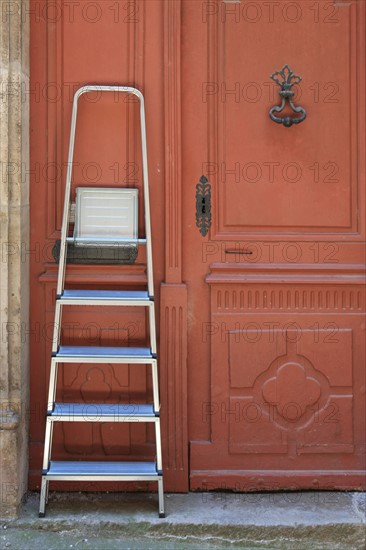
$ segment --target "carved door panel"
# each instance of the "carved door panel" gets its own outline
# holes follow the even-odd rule
[[[298,488],[364,488],[365,478],[365,248],[364,203],[365,189],[364,149],[365,96],[365,2],[320,1],[312,2],[221,1],[197,2],[183,1],[182,54],[184,227],[184,278],[188,287],[188,394],[191,488],[232,488],[243,490]],[[294,105],[305,108],[307,119],[290,127],[272,121],[268,114],[272,106],[280,104],[279,87],[268,77],[286,64],[303,79],[294,88]],[[196,187],[202,174],[208,181],[204,193],[200,184],[196,219]]]
[[[31,369],[30,450],[30,488],[39,487],[43,448],[46,404],[54,314],[57,267],[52,256],[52,249],[60,233],[73,93],[81,86],[87,84],[121,84],[137,86],[146,95],[147,135],[149,150],[154,255],[157,289],[161,280],[162,250],[162,209],[163,181],[158,167],[164,164],[163,136],[160,127],[163,106],[162,101],[161,61],[159,41],[162,34],[161,1],[55,2],[37,1],[30,2],[31,46],[31,332],[24,336],[30,340]],[[142,187],[138,104],[123,97],[96,93],[80,99],[75,148],[73,180],[76,186]],[[56,425],[53,450],[58,459],[132,460],[155,456],[154,434],[148,425],[79,423],[69,422]],[[151,379],[149,368],[142,365],[61,365],[59,369],[58,398],[66,402],[91,403],[89,411],[93,412],[93,403],[133,403],[148,402],[151,398]],[[75,307],[65,308],[62,336],[64,342],[94,345],[144,345],[148,340],[148,328],[142,308]],[[135,265],[71,265],[66,280],[70,288],[140,288],[146,284],[144,250],[140,249]],[[94,489],[93,485],[62,484],[61,490],[72,488]],[[142,197],[140,192],[139,209],[139,226],[143,235]],[[149,33],[147,19],[153,31]]]

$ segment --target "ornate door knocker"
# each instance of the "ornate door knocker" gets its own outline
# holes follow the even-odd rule
[[[293,124],[298,124],[306,118],[306,112],[304,108],[300,106],[296,107],[294,104],[292,99],[295,93],[292,89],[292,86],[301,82],[302,78],[299,76],[294,74],[288,65],[284,65],[283,69],[272,74],[270,78],[280,86],[279,94],[282,99],[281,105],[272,107],[269,112],[269,115],[272,120],[277,123],[282,124],[286,127],[290,127]],[[287,100],[294,113],[300,113],[299,117],[286,116],[282,117],[277,116],[273,113],[278,113],[282,112],[286,105]]]

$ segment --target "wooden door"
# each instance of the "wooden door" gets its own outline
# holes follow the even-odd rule
[[[232,488],[242,491],[287,489],[365,488],[365,247],[364,203],[365,191],[365,2],[315,1],[280,2],[215,0],[203,2],[185,0],[182,13],[182,52],[183,276],[188,288],[188,424],[190,444],[190,483],[192,489]],[[268,77],[286,64],[302,78],[294,100],[308,111],[306,121],[288,128],[271,121],[267,112],[279,102],[278,87]],[[211,226],[206,236],[201,235],[195,219],[196,185],[203,174],[211,187]]]
[[[115,84],[136,86],[145,94],[154,242],[155,280],[157,292],[162,278],[163,190],[163,175],[160,167],[164,164],[163,134],[161,129],[163,116],[162,43],[162,22],[160,1],[52,2],[36,0],[30,3],[31,43],[31,231],[31,327],[25,337],[29,338],[31,355],[30,462],[30,488],[39,487],[43,449],[46,405],[54,313],[57,266],[52,255],[52,248],[60,235],[72,102],[75,91],[84,84]],[[138,104],[116,95],[102,96],[97,93],[81,98],[76,135],[73,182],[76,186],[142,187]],[[59,423],[55,430],[53,456],[58,459],[141,460],[155,454],[154,433],[148,425]],[[58,399],[68,402],[150,402],[151,378],[144,365],[87,365],[60,365]],[[64,341],[97,345],[143,345],[147,338],[148,328],[143,308],[115,308],[66,307],[61,335]],[[71,265],[66,278],[67,286],[77,288],[139,288],[146,283],[144,250],[140,250],[136,263],[130,266],[108,265]],[[63,484],[59,488],[100,489],[100,484]],[[139,205],[140,235],[144,232],[141,196]],[[112,487],[126,489],[126,484],[116,484]]]

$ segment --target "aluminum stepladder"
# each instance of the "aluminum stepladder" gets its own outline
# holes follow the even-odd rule
[[[44,518],[46,504],[48,497],[49,481],[154,481],[158,482],[159,516],[165,518],[164,505],[160,419],[155,314],[150,212],[146,134],[144,99],[142,93],[134,87],[86,85],[80,88],[75,94],[73,103],[63,216],[61,234],[61,243],[56,296],[55,316],[48,396],[39,516]],[[82,94],[96,91],[126,94],[132,94],[138,98],[140,107],[140,128],[141,132],[145,231],[145,238],[117,238],[112,235],[108,238],[92,239],[93,244],[104,246],[136,245],[141,244],[146,247],[147,275],[147,288],[143,290],[90,290],[64,289],[68,243],[83,245],[91,245],[87,238],[84,243],[82,236],[76,244],[75,237],[69,237],[73,158],[74,152],[78,100]],[[155,426],[156,452],[156,461],[145,462],[111,461],[52,461],[52,441],[54,422],[77,422],[152,422]],[[66,403],[56,402],[56,391],[58,368],[60,362],[65,369],[69,363],[124,364],[143,364],[152,366],[152,404],[93,404],[93,412],[89,412],[85,403]],[[133,306],[147,308],[150,328],[150,347],[120,347],[66,346],[61,343],[62,308],[69,305],[92,306]]]

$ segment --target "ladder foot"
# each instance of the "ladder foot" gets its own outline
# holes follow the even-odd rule
[[[166,516],[166,514],[164,513],[159,513],[159,518],[165,518]]]
[[[46,512],[39,512],[39,518],[44,518],[46,514],[44,513]]]

